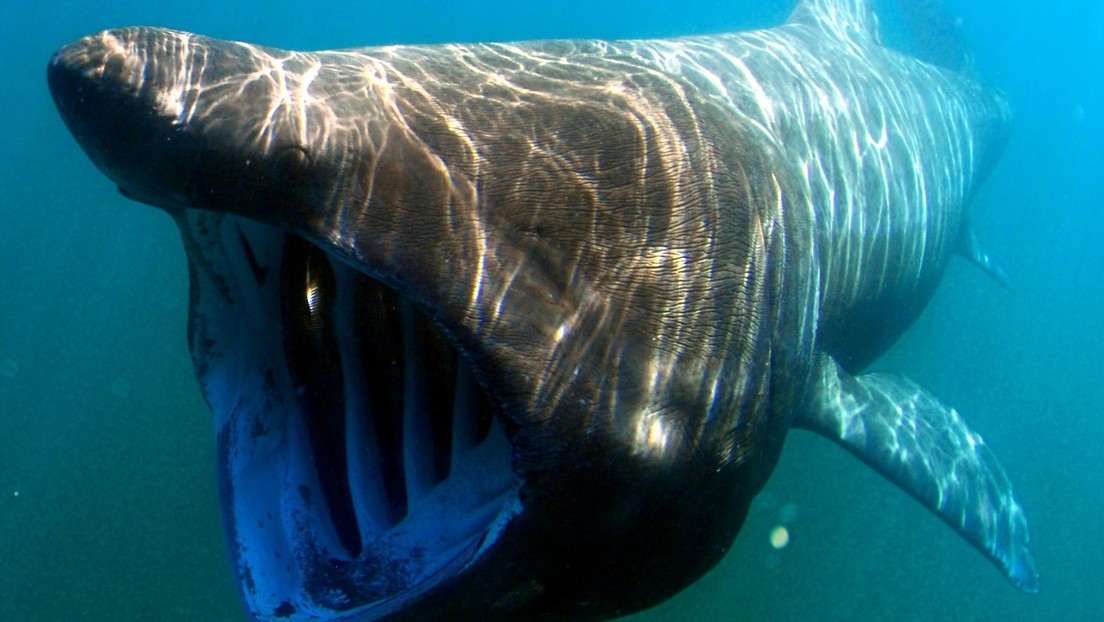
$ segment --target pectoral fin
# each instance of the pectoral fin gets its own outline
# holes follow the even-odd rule
[[[825,355],[819,359],[818,393],[809,412],[800,417],[795,425],[818,433],[833,440],[913,496],[992,560],[1017,588],[1030,593],[1038,590],[1038,572],[1028,545],[1029,536],[1025,514],[1014,497],[1012,487],[1002,467],[978,434],[971,431],[955,410],[944,405],[918,385],[900,377],[877,373],[851,376]]]
[[[990,253],[982,246],[972,228],[968,224],[963,230],[958,245],[957,252],[980,268],[987,274],[1001,285],[1008,289],[1014,289],[1011,279]]]

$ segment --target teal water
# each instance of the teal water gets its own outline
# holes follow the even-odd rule
[[[714,1],[695,4],[601,0],[530,3],[483,0],[386,2],[82,2],[28,3],[0,0],[0,499],[0,621],[238,621],[242,616],[225,554],[215,486],[213,426],[192,375],[185,339],[187,277],[178,235],[166,215],[123,199],[87,161],[58,119],[45,87],[44,68],[52,50],[87,33],[120,25],[159,25],[284,47],[327,48],[386,43],[561,37],[647,37],[721,31],[771,25],[785,18],[791,2]],[[1099,452],[1104,434],[1104,241],[1104,5],[1084,0],[1054,4],[959,0],[947,4],[961,18],[982,75],[1008,92],[1018,108],[1016,133],[1000,166],[973,207],[976,230],[1016,282],[1015,292],[1002,289],[966,262],[955,262],[925,315],[877,367],[907,374],[956,406],[1001,457],[1031,518],[1034,548],[1043,577],[1040,595],[1020,595],[977,553],[904,494],[828,442],[799,432],[792,434],[780,465],[729,555],[715,571],[680,596],[634,620],[1104,620],[1104,552],[1097,533],[1104,513],[1104,471]],[[769,532],[784,522],[792,538],[782,551],[770,547]]]

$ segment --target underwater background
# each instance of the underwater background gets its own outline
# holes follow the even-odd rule
[[[637,38],[718,32],[776,25],[793,9],[790,1],[617,2],[612,0],[561,0],[544,3],[498,0],[153,2],[120,0],[36,2],[0,1],[0,621],[236,621],[244,619],[225,550],[216,488],[213,423],[194,379],[186,344],[187,278],[184,254],[174,225],[166,214],[122,198],[84,156],[54,110],[45,83],[45,66],[53,50],[86,34],[119,25],[158,25],[286,48],[317,49],[379,44],[573,37]],[[723,564],[678,597],[630,620],[896,620],[1104,620],[1104,451],[1104,3],[1092,1],[947,0],[974,53],[978,74],[1009,93],[1017,108],[1016,128],[1006,154],[972,208],[975,230],[1016,283],[1010,292],[964,261],[954,260],[926,313],[876,367],[910,376],[957,408],[1000,457],[1028,514],[1042,583],[1039,595],[1019,594],[985,559],[913,500],[831,443],[800,431],[790,435],[782,460]],[[888,9],[882,16],[888,40],[904,41],[900,16]],[[769,534],[783,524],[791,535],[787,547],[773,549]]]

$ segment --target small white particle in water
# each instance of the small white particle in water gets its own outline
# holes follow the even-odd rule
[[[15,491],[13,491],[13,496],[16,497],[20,496],[20,492],[17,490]]]
[[[773,548],[777,549],[781,549],[787,546],[789,542],[789,533],[786,527],[782,526],[777,526],[771,531],[770,538],[770,542]]]

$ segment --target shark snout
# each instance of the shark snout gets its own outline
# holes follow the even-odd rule
[[[95,165],[122,188],[143,154],[138,148],[148,113],[141,101],[141,89],[145,74],[144,63],[136,53],[136,47],[108,31],[82,39],[59,50],[50,61],[47,70],[49,88],[63,120]]]
[[[117,87],[104,80],[112,56],[102,41],[102,34],[84,38],[59,50],[52,58],[47,69],[47,78],[51,94],[64,122],[96,165],[110,175],[104,153],[109,150],[108,140],[116,126],[121,123],[123,114],[116,114],[128,97],[123,95]]]
[[[188,75],[181,69],[187,56],[186,38],[170,31],[134,28],[107,31],[86,37],[57,51],[47,67],[48,86],[63,120],[93,163],[129,197],[161,207],[169,207],[178,204],[184,192],[188,163],[181,159],[181,112],[188,93],[184,79]]]
[[[106,89],[125,91],[137,90],[143,81],[145,61],[141,52],[140,42],[133,36],[126,36],[126,29],[103,32],[88,36],[62,48],[55,53],[48,67],[48,81],[55,98],[69,94],[81,94],[85,88],[99,86]]]
[[[123,29],[104,32],[86,37],[57,51],[48,65],[47,76],[50,91],[67,125],[82,139],[101,136],[88,136],[92,132],[111,130],[133,120],[150,74],[149,67],[150,47],[139,29]]]

